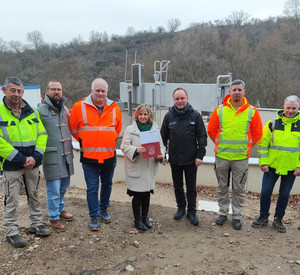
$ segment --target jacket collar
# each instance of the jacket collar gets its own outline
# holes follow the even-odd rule
[[[137,125],[136,121],[134,121],[132,122],[131,133],[138,134],[140,133],[140,131]],[[151,131],[154,130],[159,129],[159,128],[158,124],[153,121],[152,128],[151,126]]]
[[[284,114],[284,110],[282,109],[280,110],[278,110],[277,113],[277,118],[281,118],[284,123],[294,123],[298,121],[299,119],[300,121],[300,112],[298,111],[297,115],[292,118],[288,118],[283,115]]]
[[[237,111],[237,112],[241,112],[248,108],[250,105],[247,98],[245,97],[243,97],[243,102],[241,106]],[[229,93],[223,100],[223,106],[227,106],[231,108],[233,108],[233,106],[231,104],[231,97]]]
[[[84,99],[84,103],[91,105],[95,106],[94,105],[94,104],[92,100],[92,95],[90,94],[89,96]],[[104,106],[107,105],[109,106],[113,104],[114,101],[110,100],[111,99],[106,98],[106,102]]]
[[[45,94],[44,103],[49,105],[51,109],[53,109],[57,110],[57,108],[55,107],[47,94]],[[63,96],[62,99],[62,106],[64,105],[67,100],[67,98]]]

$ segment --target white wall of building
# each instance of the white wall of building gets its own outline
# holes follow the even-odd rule
[[[23,99],[28,102],[31,107],[36,108],[37,106],[41,101],[41,97],[40,86],[38,85],[34,86],[24,86],[24,92]],[[0,86],[1,91],[0,94],[0,101],[1,103],[4,96],[5,96],[2,90],[2,86]]]

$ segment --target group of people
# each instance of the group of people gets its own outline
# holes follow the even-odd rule
[[[230,204],[230,176],[232,180],[232,227],[239,231],[242,226],[242,211],[245,199],[245,185],[248,174],[248,160],[253,146],[257,143],[261,170],[264,172],[260,199],[260,216],[251,223],[254,228],[267,225],[273,189],[278,178],[281,177],[279,195],[274,217],[273,226],[279,232],[287,231],[282,222],[295,178],[300,175],[300,126],[299,99],[296,95],[287,97],[284,103],[283,110],[279,110],[275,119],[270,121],[263,127],[258,110],[249,103],[245,96],[245,83],[241,80],[234,80],[231,84],[229,94],[225,97],[222,105],[216,107],[210,118],[207,128],[207,132],[201,115],[190,105],[187,90],[178,87],[173,93],[174,104],[165,116],[161,128],[155,123],[153,111],[148,104],[140,104],[135,110],[132,124],[126,128],[120,147],[124,155],[127,193],[132,199],[132,208],[135,227],[144,232],[153,226],[149,217],[150,195],[154,193],[158,165],[170,163],[177,207],[174,219],[179,220],[186,215],[192,225],[198,226],[196,199],[197,195],[196,184],[197,169],[202,163],[206,152],[207,134],[215,144],[215,173],[218,181],[217,194],[220,215],[216,219],[216,225],[222,225],[226,222]],[[23,98],[24,91],[22,82],[17,77],[7,77],[1,90],[5,95],[0,106],[0,158],[3,175],[4,196],[3,225],[7,241],[16,247],[24,247],[28,241],[18,233],[18,205],[21,182],[25,187],[29,211],[30,224],[29,233],[44,237],[49,236],[51,232],[43,226],[41,207],[38,195],[40,177],[39,166],[42,164],[46,185],[48,214],[51,227],[58,232],[67,230],[62,220],[73,221],[73,215],[64,210],[64,196],[70,183],[70,177],[74,174],[72,136],[80,143],[80,158],[86,183],[86,193],[90,219],[89,228],[93,231],[98,231],[100,218],[106,223],[111,223],[111,217],[108,212],[114,172],[116,165],[116,140],[122,129],[122,120],[121,111],[116,102],[107,98],[108,84],[104,79],[98,78],[92,82],[90,95],[74,104],[71,111],[65,106],[66,98],[62,95],[62,84],[56,80],[49,81],[46,88],[45,97],[35,111]],[[141,142],[141,136],[147,132],[158,131],[159,153],[152,157],[144,157],[148,150]]]

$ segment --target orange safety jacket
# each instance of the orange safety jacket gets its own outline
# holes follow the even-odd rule
[[[72,136],[80,143],[81,158],[80,159],[81,162],[93,162],[104,163],[104,160],[116,157],[115,156],[116,144],[116,140],[122,128],[122,118],[121,111],[116,102],[107,99],[101,115],[99,111],[92,101],[91,94],[88,97],[78,101],[73,105],[69,120],[69,124]]]
[[[231,96],[228,94],[223,101],[223,105],[216,107],[210,118],[207,129],[208,135],[213,141],[215,145],[214,151],[216,156],[228,160],[239,160],[249,158],[252,147],[262,138],[262,124],[258,109],[249,104],[248,100],[244,96],[242,106],[237,110],[235,110],[231,103]]]

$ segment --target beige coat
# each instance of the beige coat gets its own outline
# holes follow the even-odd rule
[[[124,159],[126,178],[126,184],[128,189],[132,191],[139,192],[146,192],[155,189],[155,181],[158,170],[158,162],[156,162],[154,158],[144,159],[141,152],[134,159],[135,152],[138,147],[141,146],[139,134],[140,132],[135,121],[133,121],[132,125],[128,126],[125,131],[121,145],[121,149],[124,155]],[[165,152],[165,148],[160,137],[160,142],[161,152],[164,157]],[[159,129],[158,125],[154,122],[152,126],[151,130]]]

